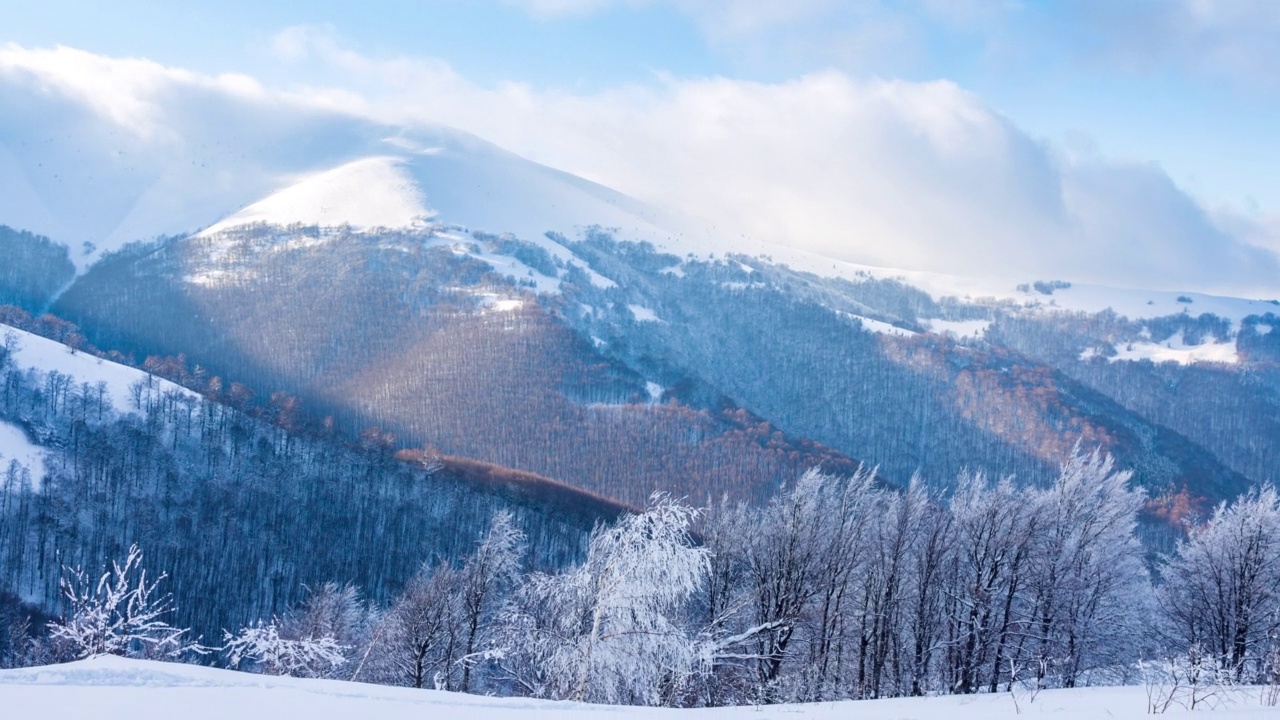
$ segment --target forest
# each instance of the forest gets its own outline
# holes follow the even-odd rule
[[[976,472],[959,473],[944,492],[918,478],[903,486],[884,482],[873,469],[803,472],[764,502],[729,498],[704,505],[661,493],[634,511],[600,500],[515,487],[498,468],[422,452],[397,459],[381,436],[353,444],[286,427],[277,413],[254,416],[139,372],[125,408],[116,407],[103,384],[17,366],[12,338],[0,349],[0,419],[23,426],[48,449],[49,471],[39,486],[14,462],[0,478],[0,567],[9,586],[0,590],[0,666],[42,664],[106,653],[214,664],[250,671],[514,695],[651,705],[708,706],[1148,682],[1173,689],[1206,683],[1276,682],[1280,645],[1280,498],[1267,486],[1184,521],[1183,538],[1168,554],[1155,554],[1138,539],[1139,516],[1150,499],[1109,454],[1077,444],[1050,483],[1036,485]]]
[[[884,487],[868,471],[842,477],[811,470],[763,506],[731,503],[701,509],[657,493],[645,508],[593,529],[580,556],[558,566],[534,571],[526,561],[531,540],[506,509],[497,511],[457,558],[424,561],[398,592],[379,601],[343,576],[310,586],[298,602],[274,614],[253,616],[211,638],[170,622],[179,614],[168,576],[136,545],[103,568],[64,567],[60,573],[61,615],[50,619],[10,609],[5,664],[56,662],[107,653],[219,665],[254,672],[607,703],[690,707],[959,693],[1034,691],[1048,687],[1146,683],[1156,694],[1209,693],[1236,683],[1280,684],[1280,496],[1268,486],[1215,509],[1172,553],[1150,565],[1134,531],[1143,495],[1107,455],[1076,450],[1051,486],[1019,489],[1007,479],[966,473],[946,499],[915,482],[905,489]],[[255,591],[251,583],[219,597]]]

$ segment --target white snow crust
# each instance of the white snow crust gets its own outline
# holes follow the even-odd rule
[[[259,222],[285,226],[293,224],[328,226],[348,225],[358,230],[380,227],[405,228],[421,225],[436,213],[427,207],[421,190],[406,168],[406,159],[392,156],[374,156],[350,162],[327,171],[311,174],[202,231],[200,236],[207,236],[228,228]]]
[[[1234,364],[1240,362],[1236,345],[1231,341],[1223,342],[1211,341],[1196,345],[1187,345],[1181,333],[1177,333],[1166,341],[1161,343],[1144,341],[1121,344],[1116,347],[1116,354],[1107,359],[1112,362],[1149,360],[1155,363],[1173,362],[1182,365],[1189,365],[1197,363],[1211,363]],[[1096,349],[1091,348],[1081,353],[1081,359],[1087,360],[1097,355]]]
[[[652,309],[645,306],[634,304],[628,304],[628,308],[637,322],[663,322]]]
[[[541,720],[546,719],[679,720],[730,720],[741,718],[772,720],[1006,720],[1025,717],[1146,719],[1147,698],[1143,687],[1110,687],[1044,691],[1033,697],[1008,693],[688,710],[607,706],[516,698],[501,698],[333,681],[261,676],[203,667],[104,657],[62,665],[0,671],[0,706],[14,717],[89,718],[104,720],[196,720],[305,718],[309,720]],[[1233,698],[1193,712],[1174,707],[1162,717],[1234,720],[1275,717],[1277,709],[1260,706],[1257,688],[1240,688]]]
[[[24,467],[29,471],[33,489],[38,490],[45,476],[45,460],[44,451],[29,440],[21,428],[9,422],[0,421],[0,479],[8,470],[12,461],[16,461],[20,467]]]
[[[900,337],[912,337],[918,334],[912,330],[901,328],[885,322],[841,311],[836,311],[841,315],[856,321],[860,324],[863,329],[869,332]]]
[[[261,222],[282,225],[296,223],[325,226],[349,225],[354,229],[417,227],[428,220],[470,231],[509,233],[522,240],[538,242],[548,231],[574,236],[593,225],[610,232],[618,239],[664,241],[675,235],[659,212],[607,188],[527,160],[479,140],[441,129],[429,138],[430,144],[399,137],[375,146],[376,152],[318,172],[284,177],[276,192],[209,226],[199,234],[206,236],[234,227]]]

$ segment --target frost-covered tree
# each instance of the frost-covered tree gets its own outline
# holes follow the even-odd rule
[[[1077,447],[1052,486],[1037,495],[1043,520],[1033,546],[1031,569],[1032,608],[1028,631],[1037,640],[1036,656],[1029,659],[1039,680],[1051,672],[1061,686],[1074,687],[1081,673],[1095,667],[1131,660],[1144,623],[1150,612],[1150,584],[1143,560],[1143,550],[1136,536],[1136,517],[1145,500],[1145,492],[1128,487],[1132,472],[1115,470],[1113,458],[1100,452],[1082,453]]]
[[[847,478],[811,470],[761,508],[742,505],[719,508],[707,524],[707,542],[716,552],[701,609],[705,620],[703,648],[712,673],[703,696],[740,702],[843,697],[856,669],[861,631],[873,632],[859,613],[868,599],[867,567],[875,551],[873,537],[890,497],[875,484],[873,471],[863,470]],[[884,595],[872,592],[878,602]]]
[[[354,586],[328,582],[313,590],[301,606],[265,623],[260,621],[244,628],[234,635],[225,632],[223,650],[230,666],[257,670],[267,674],[307,677],[349,677],[344,672],[356,655],[367,649],[369,614]]]
[[[266,674],[305,677],[323,677],[346,663],[345,650],[332,636],[293,638],[283,637],[278,623],[274,620],[265,624],[260,622],[244,628],[237,635],[226,634],[223,648],[229,667],[247,669],[246,664]]]
[[[354,653],[364,646],[369,631],[370,615],[357,587],[349,583],[326,582],[311,591],[299,608],[285,615],[284,624],[289,635],[296,637],[332,637],[341,646]]]
[[[1270,485],[1253,491],[1233,503],[1219,505],[1207,523],[1192,532],[1163,570],[1164,583],[1158,595],[1168,631],[1179,652],[1196,645],[1211,656],[1237,680],[1250,679],[1261,672],[1269,639],[1280,630],[1280,495]]]
[[[81,568],[65,568],[60,582],[67,609],[66,618],[49,622],[50,637],[68,644],[76,658],[85,658],[107,654],[154,658],[171,658],[200,649],[197,643],[185,637],[188,631],[171,625],[163,618],[174,611],[171,596],[157,593],[158,586],[168,575],[162,574],[150,582],[142,565],[143,552],[133,544],[122,564],[117,560],[95,580]]]
[[[864,550],[856,540],[863,530],[863,515],[854,509],[861,507],[869,476],[848,481],[813,470],[801,477],[792,490],[779,496],[766,507],[748,536],[742,538],[748,590],[754,606],[753,626],[765,629],[753,634],[757,665],[757,682],[764,701],[778,700],[777,687],[797,633],[804,628],[811,608],[817,615],[809,626],[811,642],[810,666],[821,675],[842,644],[843,603],[853,571]]]
[[[431,685],[441,689],[450,689],[454,661],[458,658],[463,631],[462,586],[458,572],[445,562],[435,567],[425,566],[410,582],[384,615],[374,633],[377,637],[374,649],[380,665],[390,667],[389,682],[419,688]]]
[[[1016,620],[1016,603],[1029,578],[1028,558],[1034,535],[1041,519],[1034,503],[1006,477],[993,484],[980,474],[963,473],[949,508],[954,517],[956,552],[949,607],[950,639],[949,645],[950,685],[955,692],[972,693],[985,687],[994,692],[1007,663]]]
[[[472,671],[478,648],[490,644],[489,630],[505,596],[518,581],[521,559],[525,551],[525,535],[516,527],[511,513],[504,510],[495,514],[488,530],[475,551],[466,561],[459,575],[459,596],[463,638],[461,652],[462,674],[460,691],[470,691]]]
[[[708,552],[694,545],[688,528],[697,511],[668,497],[656,494],[646,512],[621,518],[615,525],[598,530],[591,538],[585,563],[554,575],[534,574],[521,589],[508,624],[516,636],[504,664],[527,692],[543,696],[600,702],[655,705],[674,703],[688,676],[698,670],[697,642],[677,621],[683,604],[705,579]]]

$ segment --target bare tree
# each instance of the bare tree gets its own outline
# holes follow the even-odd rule
[[[411,580],[383,618],[377,633],[383,660],[394,668],[393,682],[419,688],[426,687],[428,682],[441,689],[449,689],[453,663],[459,652],[461,635],[463,591],[460,574],[445,562],[433,568],[426,567]]]

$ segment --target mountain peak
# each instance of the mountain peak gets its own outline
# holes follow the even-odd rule
[[[298,224],[327,226],[348,225],[355,229],[412,227],[435,215],[428,207],[420,187],[406,167],[407,158],[388,155],[376,155],[355,160],[325,171],[307,174],[298,181],[279,190],[205,229],[200,235],[205,236],[243,225],[261,222],[278,225]]]

